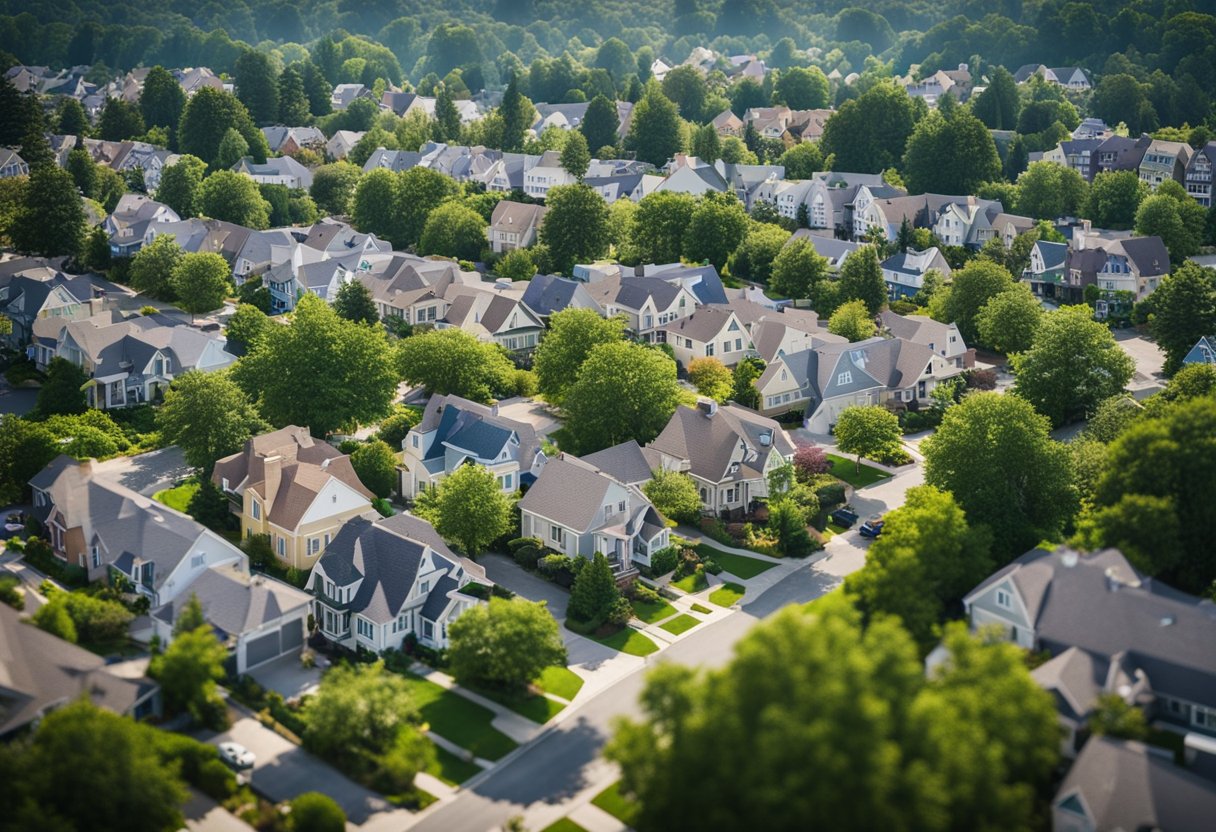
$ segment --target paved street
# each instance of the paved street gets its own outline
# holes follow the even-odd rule
[[[175,482],[190,475],[193,471],[185,462],[180,448],[172,446],[131,457],[120,457],[97,463],[96,473],[146,496],[151,496],[156,492],[172,486]]]
[[[1127,388],[1139,399],[1163,386],[1164,380],[1162,374],[1165,356],[1157,344],[1131,329],[1123,329],[1114,331],[1115,339],[1135,363],[1135,373]]]
[[[612,720],[617,716],[637,713],[637,701],[645,676],[639,669],[587,701],[573,716],[550,728],[506,765],[493,770],[453,800],[425,813],[411,829],[443,831],[460,830],[475,832],[492,829],[514,814],[525,814],[530,828],[540,828],[570,811],[574,799],[589,788],[607,786],[616,776],[613,768],[598,757],[610,733]],[[760,620],[790,603],[805,603],[838,587],[844,575],[860,567],[864,561],[862,551],[846,540],[832,541],[826,556],[793,573],[732,614],[694,631],[661,654],[664,660],[691,665],[718,666],[729,660],[732,646]]]

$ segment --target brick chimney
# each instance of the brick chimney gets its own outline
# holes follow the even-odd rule
[[[278,454],[264,458],[264,477],[265,513],[268,517],[270,509],[274,502],[281,483],[282,473],[282,457]]]

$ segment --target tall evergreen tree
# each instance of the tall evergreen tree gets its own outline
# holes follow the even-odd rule
[[[517,78],[513,75],[507,86],[499,112],[503,122],[503,151],[516,151],[522,148],[525,132],[530,126],[530,113],[534,111],[529,102],[519,91]]]
[[[618,142],[618,133],[619,121],[615,104],[603,95],[597,95],[591,100],[579,129],[585,138],[589,149],[594,153],[607,146],[615,146]]]
[[[18,210],[9,230],[9,235],[14,246],[19,251],[49,257],[64,255],[76,255],[80,251],[83,241],[85,218],[82,202],[72,174],[51,164],[32,167],[24,203]]]
[[[972,105],[972,113],[991,129],[1004,130],[1012,130],[1016,128],[1021,105],[1019,92],[1012,75],[1001,65],[993,70],[987,87],[977,98]]]
[[[108,97],[99,117],[98,126],[98,134],[101,139],[108,141],[123,141],[142,135],[145,131],[145,125],[139,107],[122,99]]]
[[[675,105],[663,93],[657,82],[653,81],[647,85],[645,95],[634,107],[627,145],[636,152],[638,159],[659,166],[666,164],[677,153],[683,149],[681,122]]]
[[[245,51],[235,62],[235,81],[237,97],[244,104],[255,124],[262,125],[275,123],[278,119],[279,89],[273,66],[266,54],[251,49]]]
[[[140,94],[139,105],[145,124],[148,128],[157,127],[167,128],[173,137],[176,133],[181,116],[186,104],[186,96],[180,84],[164,67],[157,65],[150,70]]]
[[[439,90],[436,99],[434,131],[435,139],[442,142],[458,142],[461,134],[461,119],[455,104],[453,96],[446,85],[442,85]]]
[[[294,64],[284,69],[278,80],[278,95],[279,99],[278,122],[288,126],[299,126],[308,123],[310,112],[310,102],[306,93],[303,76],[298,66]]]

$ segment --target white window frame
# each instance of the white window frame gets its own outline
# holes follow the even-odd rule
[[[1005,609],[1012,609],[1013,605],[1012,600],[1012,595],[1008,590],[1002,589],[997,589],[995,596],[995,600],[998,607]]]

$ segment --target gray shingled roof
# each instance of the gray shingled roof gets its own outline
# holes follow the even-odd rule
[[[658,467],[659,461],[656,454],[642,447],[634,439],[583,457],[583,461],[594,466],[619,481],[628,485],[637,485],[648,481],[652,475],[652,471]]]
[[[690,462],[690,474],[711,482],[720,482],[728,477],[732,457],[742,442],[747,448],[742,463],[761,469],[770,450],[775,449],[784,457],[792,456],[794,449],[778,422],[736,405],[719,405],[711,415],[709,406],[704,403],[696,408],[678,407],[665,429],[647,447],[669,456]]]
[[[615,480],[588,462],[564,453],[547,462],[540,475],[519,503],[520,508],[534,513],[579,533],[585,533],[591,529],[609,488]]]
[[[252,576],[234,564],[205,570],[180,592],[176,600],[155,611],[152,615],[169,622],[173,622],[192,595],[198,597],[206,621],[226,635],[235,637],[245,632],[270,623],[309,604],[311,596],[292,586],[262,575]]]
[[[38,719],[44,711],[86,696],[96,705],[121,714],[129,711],[151,688],[151,681],[121,678],[110,673],[103,658],[22,621],[19,613],[6,605],[0,603],[0,737]]]
[[[1101,830],[1135,830],[1158,829],[1173,832],[1208,832],[1216,815],[1216,784],[1174,765],[1170,751],[1152,748],[1141,743],[1094,735],[1088,741],[1062,783],[1053,802],[1056,809],[1079,813],[1082,803],[1075,798],[1078,793],[1092,818],[1093,828]]]

